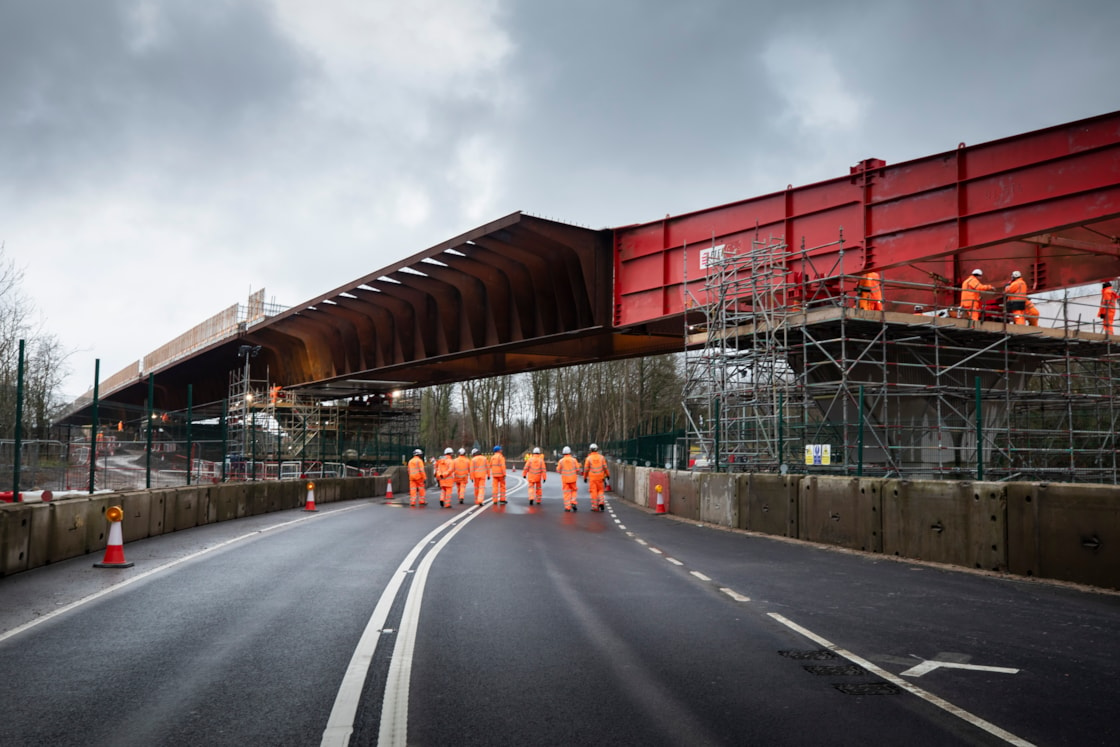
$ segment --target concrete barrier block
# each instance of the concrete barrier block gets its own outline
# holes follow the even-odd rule
[[[268,495],[263,482],[257,481],[249,481],[244,484],[247,494],[247,507],[248,515],[252,516],[256,516],[264,514],[268,512]]]
[[[799,488],[799,531],[801,539],[871,552],[882,552],[881,481],[844,477],[818,476],[803,476]]]
[[[107,546],[110,524],[105,517],[106,511],[110,506],[121,506],[123,511],[123,494],[95,494],[90,496],[86,502],[86,540],[85,545],[87,553],[99,553]],[[122,519],[122,539],[123,541],[124,523]]]
[[[86,554],[88,550],[87,539],[87,523],[91,520],[87,513],[90,498],[77,498],[58,501],[50,503],[50,526],[47,545],[46,562],[52,563]]]
[[[1120,587],[1120,487],[1108,485],[1040,483],[1037,489],[1037,525],[1039,529],[1039,573],[1045,577],[1115,589]]]
[[[168,492],[168,499],[171,504],[170,516],[172,521],[170,531],[179,531],[199,526],[199,516],[204,507],[204,501],[200,500],[199,489],[195,487],[181,487]]]
[[[647,507],[653,505],[650,500],[650,475],[651,469],[638,467],[634,471],[634,484],[632,492],[635,505]]]
[[[751,473],[747,478],[747,484],[742,501],[747,507],[740,509],[740,521],[745,529],[779,536],[798,537],[798,497],[800,480],[797,476],[766,473]]]
[[[688,519],[700,520],[700,485],[699,474],[690,472],[680,472],[674,471],[671,475],[670,483],[671,487],[669,509],[669,513]]]
[[[889,480],[884,483],[883,514],[883,551],[889,554],[974,568],[1003,570],[1007,568],[1005,535],[1006,485],[999,483]]]
[[[220,483],[211,487],[208,492],[207,515],[210,523],[228,521],[237,518],[238,500],[237,485],[229,483]]]
[[[732,528],[738,526],[738,475],[726,473],[706,473],[700,477],[700,519],[705,522]]]
[[[624,500],[633,502],[635,499],[635,495],[637,468],[632,465],[623,465],[619,471],[623,477],[623,483],[621,491],[621,495]],[[613,478],[615,473],[611,471],[612,483],[612,492],[619,494],[619,488],[613,485]]]
[[[149,512],[150,519],[148,536],[152,537],[161,535],[171,531],[170,527],[172,524],[167,521],[167,512],[168,500],[167,491],[161,490],[149,492],[150,499]]]
[[[45,507],[45,504],[32,504],[15,503],[0,505],[0,577],[28,570],[30,551],[32,517],[32,507]]]
[[[228,483],[233,489],[233,494],[236,505],[236,518],[244,518],[251,515],[252,506],[250,498],[249,487],[250,483],[244,482],[236,482],[234,483]]]
[[[1009,572],[1025,576],[1041,576],[1041,558],[1040,554],[1041,534],[1038,515],[1039,499],[1039,483],[1016,482],[1006,484],[1007,504],[1007,567]]]
[[[151,512],[152,494],[146,491],[133,491],[119,495],[119,503],[110,505],[120,505],[124,514],[122,522],[122,535],[125,543],[149,537],[152,519]]]
[[[38,503],[28,506],[32,508],[31,517],[31,533],[28,550],[28,570],[45,565],[49,562],[48,551],[53,523],[53,504]]]
[[[648,508],[656,511],[658,498],[657,489],[659,486],[662,492],[661,495],[667,513],[671,502],[671,481],[669,472],[662,470],[651,470],[649,473],[647,490],[645,496]]]

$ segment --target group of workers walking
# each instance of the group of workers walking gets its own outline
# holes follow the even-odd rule
[[[1039,311],[1028,295],[1029,289],[1020,271],[1016,270],[1011,273],[1010,279],[1003,287],[1007,312],[1014,324],[1035,326],[1039,325]],[[997,291],[995,286],[983,282],[983,270],[978,268],[973,270],[961,285],[960,308],[963,315],[974,321],[980,321],[983,313],[981,293]],[[876,271],[870,271],[861,275],[856,288],[858,309],[877,311],[883,311],[883,282],[881,274]],[[1102,284],[1100,307],[1097,316],[1101,320],[1103,333],[1113,335],[1113,325],[1120,295],[1114,290],[1111,282],[1105,280]]]
[[[494,447],[489,458],[474,448],[468,458],[465,448],[459,448],[457,457],[453,449],[447,448],[435,464],[434,475],[440,487],[440,507],[450,508],[456,495],[460,504],[464,503],[468,479],[473,483],[475,505],[483,505],[486,481],[492,480],[491,499],[495,505],[507,504],[506,487],[507,466],[501,445]],[[591,444],[583,466],[572,456],[570,447],[565,446],[556,466],[556,472],[560,475],[565,511],[577,511],[578,478],[582,475],[589,487],[592,511],[602,511],[605,507],[604,493],[609,487],[609,472],[605,457],[599,453],[597,444]],[[543,483],[547,480],[547,465],[539,446],[526,456],[522,475],[528,480],[529,505],[542,504]],[[427,472],[422,450],[416,449],[408,464],[410,506],[426,505],[426,490]]]

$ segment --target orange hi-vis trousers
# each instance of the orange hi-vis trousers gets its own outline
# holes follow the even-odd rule
[[[426,505],[426,493],[424,480],[410,480],[410,505],[415,506],[419,500],[420,505]]]
[[[535,501],[539,504],[541,503],[543,490],[543,480],[539,479],[535,480],[530,477],[528,484],[528,490],[530,502]]]
[[[499,476],[495,475],[492,479],[493,480],[491,495],[493,501],[504,503],[506,502],[506,475]]]
[[[605,506],[604,493],[605,495],[605,479],[591,477],[588,482],[590,491],[591,502],[592,508]]]
[[[578,483],[574,476],[571,480],[562,480],[562,491],[565,509],[569,509],[577,505],[578,487]]]

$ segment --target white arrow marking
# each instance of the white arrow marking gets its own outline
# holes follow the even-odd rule
[[[945,668],[971,670],[1011,674],[1018,673],[1020,669],[989,666],[975,665],[951,662],[939,661],[923,661],[922,663],[900,673],[901,676],[919,677],[938,668]]]

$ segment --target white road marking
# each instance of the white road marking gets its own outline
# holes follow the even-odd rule
[[[1035,747],[1032,743],[1006,731],[923,689],[832,643],[777,613],[767,613],[770,617],[824,647],[908,692],[985,731],[1010,744],[1020,747]]]
[[[683,566],[682,562],[674,558],[670,557],[666,557],[665,559],[671,563],[678,566]]]
[[[734,600],[738,602],[749,602],[750,598],[740,594],[737,592],[729,588],[722,588],[719,590]]]
[[[411,667],[422,601],[423,592],[432,563],[451,538],[483,512],[476,511],[441,537],[438,544],[421,561],[406,600],[401,623],[388,674],[382,709],[378,742],[379,747],[402,746],[407,744],[408,704]]]
[[[373,504],[364,504],[340,509],[335,509],[256,530],[230,539],[178,559],[129,577],[111,586],[68,604],[0,634],[0,642],[6,640],[64,613],[96,600],[118,590],[148,577],[230,545],[259,535],[269,531],[286,528],[299,523],[365,507]]]
[[[691,575],[701,580],[709,583],[712,579],[704,574],[697,571],[690,571]]]
[[[448,521],[435,528],[415,545],[400,564],[383,591],[352,656],[338,692],[320,744],[342,747],[348,745],[353,729],[353,724],[362,691],[384,624],[405,577],[413,572],[410,567],[423,548],[431,538],[446,530],[457,518]]]
[[[658,554],[663,554],[661,550],[657,548],[653,547],[649,547],[648,549],[652,552]]]
[[[922,663],[900,673],[900,676],[920,677],[938,668],[944,668],[970,670],[1011,674],[1017,674],[1020,670],[1016,668],[1011,668],[966,664],[953,662],[924,660]]]
[[[627,529],[626,526],[619,523],[619,529],[621,530],[625,530]]]
[[[636,538],[636,540],[635,541],[644,546],[648,545],[648,543],[644,540],[640,538]]]

